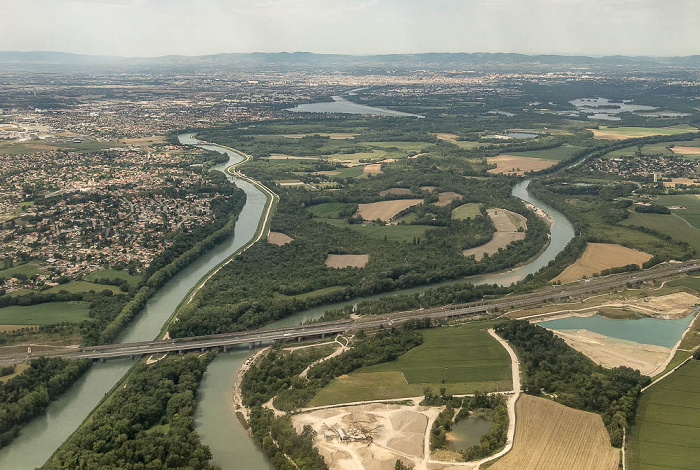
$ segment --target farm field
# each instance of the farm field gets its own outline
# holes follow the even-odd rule
[[[395,361],[374,366],[360,368],[351,374],[334,379],[328,386],[323,388],[311,402],[310,406],[375,399],[396,398],[422,395],[425,387],[430,387],[436,392],[442,387],[446,387],[448,393],[456,394],[480,391],[508,390],[512,387],[510,360],[507,352],[487,331],[493,324],[489,322],[468,324],[455,327],[444,327],[424,331],[424,343],[401,356]]]
[[[423,199],[399,199],[401,200],[382,201],[366,204],[360,204],[356,214],[366,220],[372,221],[378,219],[380,219],[385,222],[389,222],[398,214],[404,210],[413,206],[418,205],[423,203]]]
[[[658,199],[660,204],[670,207],[682,207],[685,209],[672,209],[673,213],[683,218],[695,228],[700,229],[700,195],[694,194],[688,194],[686,195],[674,195],[662,196]]]
[[[47,293],[57,293],[64,290],[70,293],[82,293],[91,291],[100,292],[104,290],[110,290],[114,293],[117,294],[121,293],[120,288],[116,286],[99,284],[83,281],[71,281],[65,284],[54,286],[42,292]]]
[[[680,154],[686,156],[700,156],[700,147],[696,147],[684,146],[679,145],[672,148],[673,153]]]
[[[484,258],[484,254],[491,255],[498,252],[500,248],[505,248],[511,243],[525,238],[526,220],[524,216],[502,209],[488,209],[487,212],[493,223],[496,231],[490,241],[482,245],[464,250],[462,252],[464,256],[474,256],[475,260],[479,261]],[[523,232],[518,230],[523,228]]]
[[[481,215],[480,205],[475,203],[467,203],[469,204],[464,204],[452,210],[452,218],[464,220],[476,217]]]
[[[539,171],[555,165],[557,161],[538,158],[503,154],[496,157],[488,157],[487,162],[491,165],[495,164],[497,168],[489,169],[487,173],[498,174],[509,174],[522,176],[531,171]]]
[[[363,254],[355,255],[349,254],[328,254],[325,262],[326,266],[333,268],[340,268],[353,267],[360,268],[365,266],[369,260],[369,254]]]
[[[464,197],[462,195],[454,192],[439,192],[439,201],[434,203],[435,206],[442,207],[446,206],[450,204],[455,200],[460,200]]]
[[[600,416],[596,414],[573,409],[544,398],[535,397],[528,395],[521,395],[516,404],[516,431],[512,450],[488,468],[492,470],[616,470],[619,463],[619,451],[610,445],[608,433]]]
[[[630,138],[651,136],[656,135],[674,135],[697,131],[698,130],[689,126],[657,128],[649,127],[624,127],[610,128],[601,126],[599,129],[591,129],[595,139],[612,140],[622,140]]]
[[[627,468],[631,470],[649,470],[668,469],[689,470],[698,468],[698,456],[700,452],[700,442],[697,438],[700,433],[700,361],[692,360],[671,375],[648,389],[641,397],[635,422],[628,435]]]
[[[101,278],[118,279],[123,279],[127,281],[130,286],[135,286],[141,281],[142,277],[141,275],[130,275],[127,271],[110,269],[104,269],[100,270],[94,271],[85,276],[84,276],[83,280],[90,282],[96,282],[96,280]]]
[[[324,222],[337,227],[341,227],[356,231],[376,240],[384,240],[408,243],[413,242],[414,238],[424,237],[427,230],[440,230],[443,228],[423,225],[406,225],[402,224],[396,225],[387,225],[383,226],[374,224],[348,224],[347,220],[335,218],[317,218],[316,221],[320,222]]]
[[[567,283],[587,277],[589,277],[606,269],[624,266],[630,264],[637,264],[641,267],[642,264],[652,258],[652,255],[636,250],[619,245],[603,243],[588,243],[583,255],[573,264],[569,266],[558,276],[552,281],[560,281],[563,283]]]
[[[44,271],[43,269],[36,265],[32,263],[25,263],[23,264],[19,264],[7,269],[0,270],[0,277],[5,278],[11,278],[18,274],[23,274],[29,277],[40,273]]]
[[[509,152],[508,155],[516,157],[523,157],[536,158],[546,160],[561,161],[572,157],[579,151],[585,149],[583,147],[565,144],[558,147],[542,150],[519,152]]]
[[[267,237],[267,242],[278,246],[282,246],[293,241],[293,238],[290,237],[283,233],[270,231]]]
[[[670,236],[675,240],[687,242],[700,254],[700,230],[689,225],[686,220],[675,214],[669,215],[631,212],[627,219],[621,222],[624,225],[629,225],[644,226]]]
[[[85,302],[51,302],[47,303],[28,306],[11,306],[0,309],[0,324],[9,325],[47,325],[65,322],[78,323],[84,320],[88,319],[89,304]]]
[[[316,217],[323,218],[339,218],[341,217],[340,213],[343,211],[348,211],[353,209],[354,205],[349,203],[325,203],[321,204],[310,206],[306,209],[310,212]]]

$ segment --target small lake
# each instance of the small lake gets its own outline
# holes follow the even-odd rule
[[[675,320],[665,320],[653,318],[648,318],[625,320],[614,320],[595,315],[588,317],[571,317],[541,322],[537,322],[541,326],[555,330],[577,330],[584,329],[613,338],[666,347],[673,348],[694,318],[694,313],[683,318]]]
[[[397,117],[408,117],[423,118],[424,116],[381,108],[358,104],[348,100],[340,96],[332,96],[333,102],[314,103],[297,105],[293,108],[285,109],[288,111],[300,113],[304,112],[317,113],[333,113],[356,114]]]
[[[448,434],[447,447],[451,450],[457,451],[466,449],[474,445],[479,445],[481,437],[491,429],[492,424],[492,420],[483,418],[479,418],[471,417],[463,419],[456,424],[453,424],[452,429]]]
[[[579,98],[569,102],[576,107],[578,112],[586,113],[589,119],[596,119],[616,121],[621,119],[618,114],[626,112],[647,111],[654,111],[657,107],[642,105],[630,104],[633,100],[623,100],[613,101],[606,98],[599,97],[595,98]]]

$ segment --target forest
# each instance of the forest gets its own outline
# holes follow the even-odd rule
[[[526,374],[523,384],[523,392],[538,396],[545,394],[560,403],[573,408],[597,413],[601,415],[610,435],[611,444],[616,447],[621,447],[625,428],[634,419],[641,389],[650,383],[651,379],[638,371],[624,366],[610,369],[597,365],[583,354],[568,346],[565,341],[544,328],[522,320],[503,322],[494,329],[503,338],[510,342],[517,349]]]
[[[47,469],[108,469],[119,468],[127,470],[184,468],[196,470],[213,470],[217,468],[209,463],[211,454],[208,448],[200,443],[194,427],[195,393],[209,362],[213,359],[213,355],[190,354],[183,357],[177,356],[167,357],[154,364],[139,363],[127,377],[125,386],[118,387],[97,409],[91,416],[60,448],[42,468]]]
[[[75,361],[58,358],[48,358],[43,357],[32,360],[28,369],[22,373],[0,384],[0,447],[5,446],[18,435],[23,425],[32,418],[43,413],[50,402],[54,400],[86,372],[92,362],[88,360]]]

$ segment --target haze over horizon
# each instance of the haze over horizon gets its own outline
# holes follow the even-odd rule
[[[693,0],[450,0],[332,0],[262,0],[252,3],[222,0],[64,0],[26,0],[19,2],[0,0],[0,43],[5,51],[52,51],[82,54],[134,57],[152,57],[168,55],[206,55],[222,53],[298,51],[360,55],[441,52],[511,52],[524,54],[685,56],[700,53],[700,31],[696,26],[700,13],[700,2]]]

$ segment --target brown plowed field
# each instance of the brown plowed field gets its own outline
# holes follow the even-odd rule
[[[566,283],[581,279],[584,275],[588,277],[607,269],[624,266],[630,264],[636,264],[640,266],[646,261],[652,258],[650,254],[615,244],[599,243],[589,243],[586,248],[583,254],[575,263],[568,267],[558,276],[553,280]]]
[[[368,164],[364,166],[363,173],[366,174],[381,174],[382,172],[381,167],[381,163],[376,163],[374,164]]]
[[[496,164],[497,168],[488,170],[488,173],[503,174],[509,174],[524,175],[526,172],[543,170],[557,164],[557,161],[543,159],[534,157],[528,157],[508,155],[500,155],[496,157],[488,157],[486,161],[490,164]]]
[[[700,155],[700,147],[678,146],[674,146],[671,150],[675,153],[681,154],[684,155]]]
[[[326,266],[333,268],[337,268],[356,267],[360,268],[365,266],[369,259],[369,254],[352,255],[342,254],[344,255],[336,254],[328,254],[325,262]]]
[[[387,195],[412,195],[413,193],[411,189],[409,188],[390,188],[390,189],[382,191],[379,193],[380,197],[383,197]]]
[[[442,207],[449,205],[453,201],[457,199],[461,200],[464,197],[460,194],[455,192],[439,192],[439,198],[438,202],[434,203],[435,206]]]
[[[267,242],[275,245],[280,246],[284,245],[293,241],[294,239],[281,232],[274,232],[270,231],[267,238]]]
[[[386,201],[382,201],[366,204],[360,204],[356,214],[366,220],[373,220],[380,219],[385,222],[390,222],[397,214],[410,207],[424,203],[422,199],[399,199],[401,200]]]
[[[468,257],[474,255],[476,261],[483,259],[485,253],[491,255],[498,252],[499,248],[505,248],[511,243],[525,238],[525,232],[517,231],[521,228],[526,231],[526,218],[519,214],[503,209],[488,209],[487,212],[493,223],[496,231],[490,241],[477,247],[463,250],[463,255]]]
[[[522,394],[516,405],[516,432],[512,450],[489,468],[493,470],[617,470],[619,462],[619,451],[610,445],[608,433],[600,416],[596,414],[573,409],[546,399]]]

